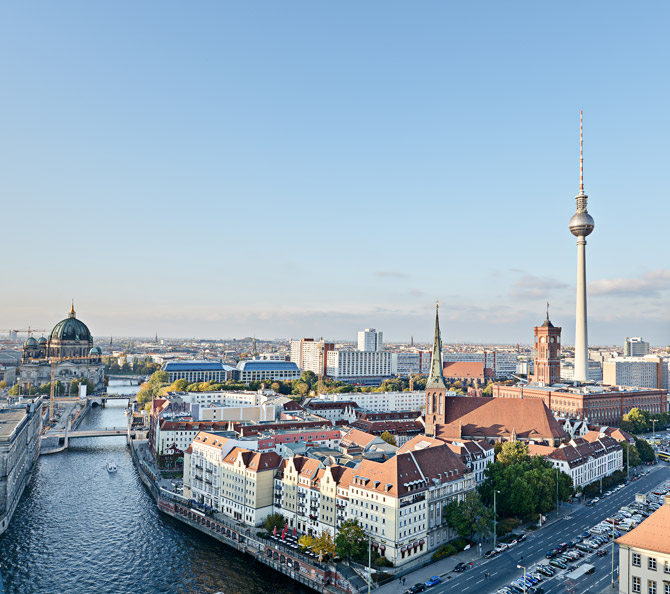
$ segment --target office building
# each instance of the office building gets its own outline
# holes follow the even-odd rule
[[[358,332],[358,350],[368,352],[379,352],[383,350],[383,332],[378,332],[373,328],[371,329],[367,329]]]
[[[624,357],[640,357],[649,354],[649,346],[650,346],[648,342],[643,341],[641,337],[626,337],[624,344]]]

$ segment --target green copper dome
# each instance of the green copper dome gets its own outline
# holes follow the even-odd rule
[[[67,318],[59,322],[53,329],[50,336],[50,340],[69,341],[77,341],[94,342],[88,328],[84,323],[76,319],[76,314],[73,305]]]

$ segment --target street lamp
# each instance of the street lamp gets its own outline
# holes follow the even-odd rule
[[[526,594],[526,567],[523,566],[519,564],[517,564],[517,568],[523,569],[523,593]]]
[[[493,542],[493,546],[494,550],[496,548],[497,526],[497,522],[496,501],[496,493],[500,493],[500,491],[498,490],[493,490],[494,506],[494,527]]]
[[[559,517],[559,469],[557,465],[556,470],[556,488],[557,508],[557,520]]]
[[[655,445],[655,422],[659,422],[658,421],[657,419],[651,419],[652,423],[652,430],[653,428],[652,435],[652,443],[654,447]]]

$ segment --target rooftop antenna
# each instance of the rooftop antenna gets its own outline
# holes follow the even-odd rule
[[[549,320],[549,302],[547,302],[546,305],[547,306],[546,311],[546,319]]]
[[[583,170],[583,112],[584,111],[580,110],[580,194],[584,194]]]

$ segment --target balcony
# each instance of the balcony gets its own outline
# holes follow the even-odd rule
[[[402,508],[403,507],[414,504],[421,501],[425,501],[426,497],[425,493],[421,493],[413,496],[402,499],[399,506]]]

